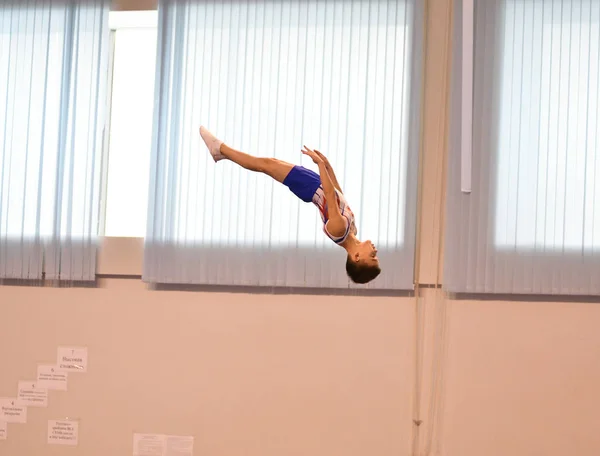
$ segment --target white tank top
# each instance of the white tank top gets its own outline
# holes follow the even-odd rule
[[[338,237],[331,235],[328,231],[326,225],[329,219],[328,212],[328,203],[322,185],[315,191],[312,201],[318,208],[323,222],[323,229],[326,235],[337,244],[343,243],[351,233],[356,235],[357,231],[355,224],[355,217],[346,200],[343,194],[336,189],[335,190],[337,202],[342,216],[346,222],[346,229],[343,235]]]

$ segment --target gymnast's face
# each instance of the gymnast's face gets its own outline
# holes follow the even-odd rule
[[[369,240],[360,243],[356,251],[358,257],[357,259],[359,263],[365,266],[379,266],[379,260],[377,256],[377,250],[373,243]]]

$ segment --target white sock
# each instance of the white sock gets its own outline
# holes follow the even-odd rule
[[[217,138],[208,130],[204,126],[200,126],[200,134],[208,149],[215,162],[216,162],[225,158],[225,156],[221,154],[220,148],[223,142]]]

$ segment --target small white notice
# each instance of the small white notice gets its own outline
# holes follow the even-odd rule
[[[187,436],[175,436],[156,434],[134,434],[133,449],[134,456],[193,456],[193,448],[194,438]]]
[[[27,408],[18,404],[18,400],[14,398],[0,398],[0,421],[8,422],[13,423],[26,423],[27,419]]]
[[[194,438],[192,437],[166,436],[165,456],[193,456],[193,448]]]
[[[67,390],[67,373],[61,370],[55,365],[39,365],[37,372],[37,384],[38,388],[44,388],[42,389],[65,391]]]
[[[44,388],[39,388],[36,382],[26,381],[22,381],[18,383],[18,397],[17,397],[19,405],[37,407],[47,407],[48,403],[48,390]]]
[[[88,357],[87,348],[59,347],[58,352],[57,362],[59,369],[68,372],[87,372],[87,367]]]
[[[52,420],[48,422],[48,444],[78,446],[78,429],[79,423],[76,421],[66,421],[62,420],[60,421]]]
[[[134,434],[133,447],[133,452],[134,456],[163,456],[165,444],[165,435],[147,434]]]
[[[8,426],[6,421],[1,421],[0,419],[0,440],[6,440],[8,431],[7,428]]]

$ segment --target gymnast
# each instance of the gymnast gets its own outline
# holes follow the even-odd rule
[[[265,174],[286,186],[302,201],[315,204],[318,208],[322,219],[324,232],[332,241],[347,251],[346,272],[354,283],[365,284],[375,279],[381,272],[376,248],[370,240],[360,241],[357,237],[354,215],[347,202],[334,172],[327,158],[317,150],[312,150],[304,146],[302,153],[310,157],[319,169],[319,174],[309,169],[273,158],[256,157],[231,148],[215,137],[209,130],[201,125],[200,134],[215,162],[227,159],[248,170]]]

